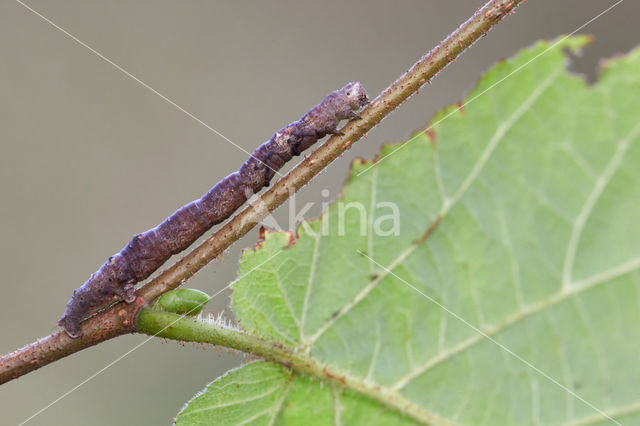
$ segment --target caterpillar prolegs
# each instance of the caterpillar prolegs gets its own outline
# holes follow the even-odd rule
[[[129,303],[137,299],[133,289],[136,283],[147,278],[173,255],[183,251],[211,227],[227,219],[253,194],[269,184],[276,172],[287,162],[328,134],[338,134],[337,126],[340,121],[358,117],[357,112],[369,102],[366,92],[360,82],[351,82],[344,87],[331,93],[298,120],[279,130],[269,140],[258,147],[240,169],[223,179],[200,198],[180,208],[156,227],[136,236],[118,253],[112,256],[80,287],[74,291],[58,324],[64,328],[68,335],[74,338],[82,335],[80,323],[92,309],[109,302],[115,294]]]

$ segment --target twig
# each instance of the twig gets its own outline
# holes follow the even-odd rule
[[[175,288],[193,275],[249,231],[269,213],[279,206],[349,148],[395,109],[481,37],[525,0],[490,0],[468,20],[422,58],[375,99],[360,113],[361,119],[350,121],[342,130],[344,136],[333,136],[294,168],[261,196],[257,202],[247,207],[200,245],[137,291],[138,300],[130,305],[121,302],[89,319],[82,324],[83,337],[71,340],[64,332],[56,332],[48,336],[0,358],[0,384],[16,378],[56,360],[98,343],[123,334],[135,332],[135,318],[140,307],[167,291]]]

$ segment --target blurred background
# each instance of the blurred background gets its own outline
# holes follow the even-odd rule
[[[72,292],[112,254],[120,250],[134,234],[153,227],[180,206],[198,197],[247,159],[246,154],[130,78],[15,1],[0,2],[0,263],[2,296],[0,350],[4,354],[51,332]],[[373,97],[474,12],[485,1],[405,0],[397,2],[291,1],[252,2],[188,1],[57,1],[29,0],[27,4],[250,152],[282,126],[295,120],[332,90],[359,79]],[[153,339],[30,421],[34,425],[169,424],[184,402],[218,376],[243,362],[241,354]],[[602,0],[530,0],[391,116],[298,195],[297,206],[315,200],[317,204],[306,217],[319,215],[322,189],[330,190],[329,199],[337,197],[353,157],[373,157],[382,143],[400,141],[425,124],[439,108],[461,100],[490,65],[541,39],[572,32],[615,2]],[[0,387],[0,411],[3,425],[21,422],[145,339],[137,334],[118,338],[81,352]],[[599,60],[627,51],[639,42],[640,2],[625,1],[580,31],[594,36],[594,43],[570,64],[571,69],[594,81]],[[257,238],[257,230],[235,244],[220,260],[212,263],[187,284],[213,294],[234,280],[241,248],[253,246]],[[209,303],[209,311],[228,310],[230,292],[226,291]],[[287,228],[286,205],[274,216]]]

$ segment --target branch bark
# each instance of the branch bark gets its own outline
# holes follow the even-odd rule
[[[292,195],[343,153],[431,79],[525,0],[490,0],[463,24],[423,57],[372,101],[360,114],[361,119],[349,121],[341,131],[345,135],[332,137],[301,162],[260,197],[258,202],[248,206],[196,248],[137,291],[138,300],[130,305],[120,302],[90,318],[82,324],[83,337],[72,339],[63,332],[55,332],[48,336],[0,358],[0,384],[14,379],[54,361],[101,342],[123,334],[136,332],[135,319],[140,308],[166,291],[173,289],[192,276],[236,241],[247,233],[269,213],[281,205]]]

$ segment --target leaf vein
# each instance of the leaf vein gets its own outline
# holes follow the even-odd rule
[[[619,265],[594,277],[594,278],[605,277],[605,279],[589,279],[577,284],[573,285],[569,291],[558,291],[545,299],[533,304],[529,305],[524,309],[511,315],[499,323],[479,329],[483,334],[477,333],[443,352],[440,352],[435,356],[421,365],[418,369],[407,374],[390,387],[393,390],[398,390],[403,388],[414,379],[442,362],[467,349],[477,343],[483,340],[484,336],[492,336],[532,315],[557,304],[571,297],[597,285],[607,282],[618,276],[624,275],[640,268],[640,258],[637,258],[632,261]]]
[[[620,165],[623,161],[624,155],[633,141],[640,132],[640,123],[638,123],[625,138],[620,141],[610,161],[594,185],[577,217],[568,243],[563,266],[562,279],[562,287],[566,290],[572,286],[572,274],[578,247],[584,228],[597,202]]]
[[[439,218],[444,218],[475,180],[492,155],[496,148],[507,132],[523,114],[527,112],[540,97],[557,79],[564,72],[564,67],[559,67],[533,91],[515,112],[506,120],[500,124],[476,163],[467,177],[452,197],[447,202],[443,204]],[[310,344],[314,343],[326,330],[367,296],[377,285],[388,274],[405,259],[423,242],[425,238],[420,238],[410,245],[387,267],[383,269],[377,278],[371,281],[348,303],[339,310],[337,315],[331,316],[316,332],[310,339]],[[431,225],[424,234],[429,233]]]

